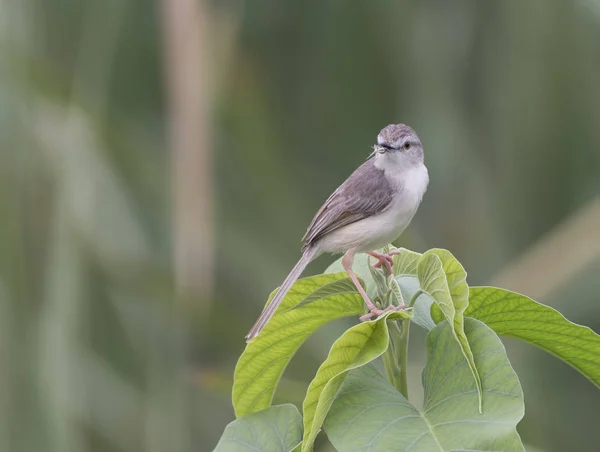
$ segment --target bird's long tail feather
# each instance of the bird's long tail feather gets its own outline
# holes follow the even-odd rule
[[[295,282],[300,276],[306,267],[312,260],[315,257],[316,251],[314,247],[307,247],[304,251],[302,256],[281,285],[278,291],[266,308],[264,310],[254,325],[246,336],[247,342],[257,336],[274,314],[277,308],[287,293]]]

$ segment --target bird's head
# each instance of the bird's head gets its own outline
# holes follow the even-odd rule
[[[381,130],[377,137],[377,143],[374,147],[373,154],[377,160],[390,163],[415,164],[423,163],[424,159],[423,147],[421,142],[415,131],[410,127],[404,124],[390,124]]]

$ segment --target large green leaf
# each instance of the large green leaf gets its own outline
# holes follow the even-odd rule
[[[304,436],[302,446],[302,451],[311,451],[316,436],[319,432],[337,392],[350,370],[363,366],[383,354],[388,347],[389,341],[388,328],[386,319],[408,318],[409,314],[402,312],[388,312],[376,320],[360,323],[347,330],[333,345],[327,358],[319,368],[315,377],[310,384],[303,404],[304,426]]]
[[[448,322],[444,321],[435,327],[427,336],[428,361],[423,373],[425,400],[423,409],[416,408],[407,400],[371,365],[350,372],[334,401],[324,425],[328,437],[338,451],[408,451],[412,452],[453,451],[525,451],[515,427],[524,414],[523,394],[518,379],[507,358],[503,345],[495,333],[482,322],[467,318],[465,322],[465,331],[471,345],[483,387],[483,415],[477,409],[478,392],[468,364]]]
[[[259,451],[280,452],[289,452],[295,449],[300,443],[302,439],[302,418],[297,408],[291,404],[285,404],[271,407],[236,420],[227,425],[221,438],[213,452],[255,452]]]
[[[297,281],[283,300],[276,313],[259,335],[248,344],[237,363],[234,375],[233,402],[236,416],[241,417],[269,406],[278,382],[284,370],[291,358],[300,346],[316,329],[337,318],[363,314],[365,307],[362,299],[346,273],[339,273],[304,278]],[[305,304],[299,309],[290,309],[301,303]]]
[[[452,327],[454,335],[460,346],[463,354],[466,359],[476,384],[479,396],[478,401],[479,411],[482,411],[482,389],[480,377],[477,371],[470,345],[464,331],[464,312],[468,305],[469,290],[466,280],[467,273],[462,266],[449,251],[441,249],[432,249],[423,254],[419,261],[417,269],[421,290],[427,293],[434,299],[436,304]]]
[[[490,287],[472,287],[470,294],[470,303],[465,315],[482,321],[499,334],[514,337],[530,343],[554,355],[580,372],[596,385],[600,387],[600,336],[589,328],[570,322],[560,313],[552,308],[539,303],[523,295],[506,290]]]

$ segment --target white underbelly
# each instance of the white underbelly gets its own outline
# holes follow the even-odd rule
[[[343,227],[328,234],[319,241],[319,247],[321,251],[331,253],[343,253],[350,249],[361,252],[380,248],[398,238],[410,223],[421,200],[416,197],[409,196],[404,199],[399,200],[382,212],[378,214]]]

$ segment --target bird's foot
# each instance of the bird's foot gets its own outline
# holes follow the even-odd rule
[[[400,311],[408,307],[404,305],[395,306],[391,305],[384,309],[380,309],[375,307],[370,309],[370,312],[364,315],[359,318],[361,322],[367,321],[375,317],[378,317],[382,315],[387,312],[394,311]]]
[[[379,260],[373,265],[376,269],[383,265],[385,265],[389,275],[393,274],[392,266],[393,264],[393,256],[401,254],[399,250],[395,250],[388,253],[382,253],[371,251],[365,253]]]

